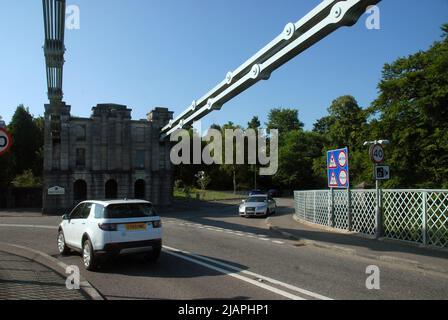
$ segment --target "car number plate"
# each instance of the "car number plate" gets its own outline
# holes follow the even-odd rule
[[[136,223],[134,224],[127,224],[126,226],[126,230],[129,231],[145,231],[147,228],[147,224],[145,223]]]

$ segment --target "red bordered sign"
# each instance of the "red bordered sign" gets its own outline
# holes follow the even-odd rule
[[[4,155],[12,147],[13,141],[11,136],[7,130],[3,128],[0,128],[0,156]]]

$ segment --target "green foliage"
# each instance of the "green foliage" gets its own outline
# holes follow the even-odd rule
[[[258,117],[256,116],[255,115],[249,123],[248,121],[248,126],[246,126],[250,129],[254,129],[255,130],[261,127],[261,123]]]
[[[211,178],[203,171],[201,171],[196,174],[197,184],[200,186],[201,190],[205,191],[210,183],[211,182]]]
[[[281,138],[285,133],[296,130],[303,130],[304,124],[300,122],[297,109],[276,108],[271,110],[268,116],[268,120],[267,127],[269,129],[278,129],[280,136]]]
[[[372,127],[377,135],[381,135],[391,140],[392,144],[388,149],[388,162],[393,168],[393,179],[386,184],[388,187],[439,188],[446,185],[448,180],[448,41],[446,37],[447,25],[443,26],[445,33],[444,41],[435,43],[427,52],[420,52],[405,58],[401,58],[391,64],[386,64],[383,71],[383,78],[379,86],[380,94],[372,106],[371,111],[376,113],[378,120]]]
[[[315,187],[318,182],[316,177],[313,173],[312,167],[313,165],[313,160],[321,154],[323,143],[323,139],[319,134],[311,132],[305,132],[301,130],[295,130],[286,133],[282,143],[279,147],[279,171],[274,177],[275,184],[287,189],[291,190],[295,189],[300,190],[305,190]]]
[[[13,159],[13,171],[15,176],[22,174],[26,170],[31,169],[34,175],[38,176],[42,176],[43,156],[43,140],[44,122],[42,118],[38,118],[34,119],[27,108],[20,104],[17,108],[8,127],[14,142],[11,151]]]
[[[15,187],[38,187],[42,186],[42,181],[40,177],[35,177],[32,171],[33,170],[27,169],[29,170],[25,170],[22,174],[17,176],[12,183]]]

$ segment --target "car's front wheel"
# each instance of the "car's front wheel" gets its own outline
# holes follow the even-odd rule
[[[89,239],[88,239],[84,241],[83,246],[82,255],[84,266],[88,271],[92,271],[96,270],[97,266],[97,259],[95,256],[93,248],[91,243]]]
[[[57,244],[58,246],[58,250],[61,255],[64,256],[68,255],[70,253],[70,249],[67,247],[64,234],[62,230],[60,230],[58,234]]]

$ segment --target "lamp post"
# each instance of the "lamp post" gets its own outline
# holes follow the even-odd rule
[[[376,238],[380,238],[383,233],[382,218],[382,196],[380,188],[380,182],[376,174],[378,164],[383,163],[385,156],[383,146],[391,144],[389,140],[376,140],[372,141],[368,141],[364,142],[363,146],[370,146],[369,154],[371,159],[374,164],[374,173],[376,184]]]

